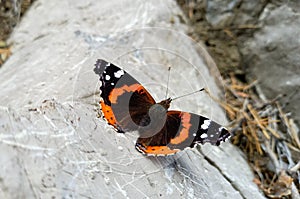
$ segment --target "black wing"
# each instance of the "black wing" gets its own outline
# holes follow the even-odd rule
[[[118,132],[121,132],[137,130],[141,126],[145,125],[149,122],[148,109],[156,102],[153,98],[143,86],[136,80],[125,71],[111,63],[98,59],[95,65],[94,72],[100,76],[100,80],[102,84],[100,88],[101,94],[101,98],[100,102],[103,114],[108,123],[116,128]]]
[[[167,111],[167,119],[165,124],[163,128],[156,134],[150,137],[139,137],[136,144],[136,149],[141,152],[148,155],[168,155],[173,154],[188,147],[193,147],[197,144],[209,143],[213,145],[220,145],[220,143],[230,137],[230,134],[226,128],[207,118],[202,116],[186,112],[176,111]]]

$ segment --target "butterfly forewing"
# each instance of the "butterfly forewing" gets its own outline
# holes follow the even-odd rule
[[[98,60],[96,64],[95,63],[96,68],[94,69],[95,73],[100,75],[101,87],[100,86],[101,94],[100,93],[101,98],[100,102],[103,114],[108,123],[116,128],[120,132],[130,131],[137,130],[142,120],[143,121],[147,121],[148,115],[148,110],[155,102],[151,95],[147,91],[141,84],[126,72],[118,67],[114,65],[103,60]]]

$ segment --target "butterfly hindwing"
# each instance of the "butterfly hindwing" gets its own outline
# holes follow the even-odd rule
[[[136,146],[137,150],[145,154],[150,155],[168,155],[173,154],[188,147],[194,147],[195,144],[201,144],[208,143],[218,146],[221,142],[226,140],[231,134],[225,128],[213,121],[205,117],[191,113],[178,111],[167,111],[167,119],[165,124],[163,128],[156,134],[151,137],[145,138],[138,138]]]

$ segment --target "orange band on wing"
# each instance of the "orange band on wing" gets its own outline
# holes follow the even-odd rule
[[[191,126],[190,120],[191,118],[191,114],[184,112],[183,112],[181,116],[181,123],[183,127],[182,129],[176,137],[170,140],[170,143],[173,144],[180,144],[186,140],[189,136],[189,130]]]
[[[114,88],[111,92],[109,96],[109,101],[112,103],[117,103],[117,99],[118,97],[126,92],[133,92],[137,90],[138,90],[139,86],[140,87],[142,86],[139,84],[135,84],[128,86],[129,85],[125,85],[119,88]]]
[[[102,99],[100,102],[102,110],[102,114],[103,113],[105,118],[109,124],[114,125],[112,126],[116,127],[116,123],[117,123],[111,107],[111,106],[106,105]]]
[[[149,155],[169,155],[177,153],[177,152],[181,150],[177,149],[170,149],[169,147],[165,146],[145,146],[147,147],[142,146],[141,147],[137,147],[138,150],[143,153]]]

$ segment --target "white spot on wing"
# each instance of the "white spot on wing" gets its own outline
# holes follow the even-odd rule
[[[207,134],[205,133],[200,136],[202,139],[207,138]]]
[[[209,126],[211,122],[211,120],[205,120],[204,123],[208,125],[206,126]]]
[[[193,133],[194,138],[196,135],[196,133]]]
[[[124,71],[122,70],[120,70],[116,72],[115,71],[114,75],[116,78],[120,78],[123,74],[124,76]]]
[[[106,75],[105,78],[106,80],[110,80],[111,77],[108,75]]]
[[[205,130],[208,129],[209,126],[211,122],[211,120],[204,120],[204,122],[201,126],[201,128]]]

